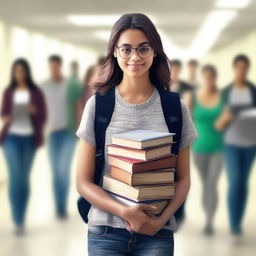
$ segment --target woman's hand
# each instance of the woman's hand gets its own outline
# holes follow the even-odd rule
[[[30,104],[28,106],[27,104],[27,109],[30,114],[35,114],[37,111],[36,107],[34,106],[36,105]]]
[[[158,217],[154,216],[151,212],[157,209],[156,208],[155,206],[142,204],[138,204],[138,205],[131,207],[127,207],[124,216],[127,228],[130,231],[135,231],[135,232],[144,234],[149,235],[154,235],[162,228],[164,224],[160,217]]]

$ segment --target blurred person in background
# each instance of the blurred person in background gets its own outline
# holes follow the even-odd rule
[[[86,72],[84,80],[84,105],[90,97],[95,93],[95,90],[92,85],[97,78],[99,70],[100,65],[102,64],[105,58],[106,57],[103,56],[99,57],[96,65],[94,65],[90,66]]]
[[[190,95],[188,102],[196,128],[199,134],[199,138],[194,143],[192,149],[193,149],[194,161],[200,176],[203,188],[202,193],[203,193],[202,200],[206,218],[206,224],[203,232],[207,235],[211,235],[214,233],[213,224],[214,215],[218,204],[218,200],[217,187],[220,174],[223,164],[223,133],[215,129],[215,124],[222,112],[224,104],[220,93],[216,84],[217,76],[217,72],[215,67],[211,65],[204,65],[202,68],[202,81],[199,89]]]
[[[43,94],[36,84],[34,83],[28,62],[24,59],[17,59],[12,66],[11,77],[9,85],[3,93],[1,113],[4,125],[1,134],[0,141],[3,147],[4,155],[6,159],[8,168],[8,190],[11,207],[12,217],[16,227],[15,231],[18,236],[24,233],[24,228],[26,211],[30,194],[30,174],[35,154],[38,147],[42,145],[43,141],[43,127],[46,120],[46,108]]]
[[[70,66],[71,68],[71,75],[68,80],[67,91],[67,102],[68,106],[67,110],[68,118],[68,131],[74,136],[80,122],[83,110],[83,88],[78,75],[79,69],[79,65],[76,61],[72,61]]]
[[[180,60],[176,59],[175,59],[171,61],[171,91],[176,92],[178,92],[181,98],[183,98],[185,94],[192,91],[193,87],[189,84],[182,80],[181,80],[180,76],[182,69],[182,64]]]
[[[225,131],[224,140],[225,145],[224,150],[228,181],[228,209],[231,233],[235,236],[235,240],[241,240],[239,238],[242,233],[242,227],[241,227],[246,205],[248,190],[248,183],[252,167],[256,152],[256,135],[255,131],[256,123],[256,115],[253,117],[244,117],[244,116],[248,110],[256,108],[256,87],[251,82],[247,80],[247,76],[250,65],[250,60],[246,55],[240,54],[235,57],[233,61],[234,79],[231,84],[224,89],[222,93],[226,106],[216,125],[217,129]]]
[[[197,88],[199,83],[198,80],[197,74],[198,76],[199,63],[198,61],[194,59],[190,59],[188,62],[187,67],[188,77],[187,81],[191,86],[192,84],[193,88]]]
[[[49,128],[50,132],[49,141],[49,154],[53,176],[53,187],[55,203],[56,215],[59,218],[63,219],[67,217],[67,203],[70,180],[70,172],[73,154],[75,146],[76,138],[69,130],[68,119],[68,100],[67,93],[68,83],[67,79],[63,76],[61,68],[62,68],[62,60],[60,56],[56,55],[51,55],[48,60],[50,74],[50,78],[41,85],[44,92],[49,114]]]
[[[180,60],[176,59],[175,59],[171,61],[171,84],[170,89],[171,91],[179,93],[180,97],[186,99],[193,89],[193,87],[187,83],[181,80],[180,76],[182,69],[182,64]],[[177,211],[176,210],[175,216],[178,229],[180,228],[183,223],[185,219],[185,201]]]
[[[86,104],[86,103],[91,96],[95,93],[95,89],[93,89],[91,85],[93,80],[94,80],[96,72],[96,65],[91,65],[87,70],[85,74],[83,85],[84,85],[84,92],[83,103]]]

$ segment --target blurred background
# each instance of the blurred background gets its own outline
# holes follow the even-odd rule
[[[217,85],[220,90],[233,80],[234,74],[232,65],[233,59],[237,54],[244,54],[249,58],[251,63],[247,79],[256,84],[256,55],[255,51],[256,41],[256,0],[204,0],[186,1],[182,0],[130,1],[75,0],[71,1],[27,0],[0,0],[0,87],[1,101],[4,89],[8,86],[13,61],[20,57],[28,59],[35,82],[40,86],[50,75],[48,65],[48,57],[52,54],[61,56],[63,62],[62,67],[62,73],[66,78],[71,75],[70,63],[76,61],[79,65],[78,78],[81,82],[81,87],[85,86],[85,77],[89,69],[98,62],[100,57],[106,55],[107,43],[112,25],[123,13],[140,12],[149,16],[159,32],[163,43],[164,49],[170,60],[177,59],[182,62],[181,79],[189,81],[188,61],[192,59],[199,63],[196,73],[196,83],[201,84],[200,69],[206,63],[212,64],[218,70]],[[15,235],[8,195],[8,173],[6,161],[2,149],[0,153],[0,255],[8,256],[57,255],[86,255],[86,236],[87,228],[80,218],[76,206],[77,193],[75,187],[76,148],[75,147],[70,178],[71,182],[68,199],[68,218],[58,219],[55,215],[52,188],[52,175],[48,158],[47,137],[49,128],[47,123],[45,132],[46,138],[45,145],[38,150],[33,163],[30,179],[31,192],[26,217],[26,233],[21,236]],[[248,181],[248,193],[247,204],[243,220],[243,241],[237,244],[233,242],[229,229],[229,222],[227,200],[228,183],[224,164],[216,187],[219,197],[214,222],[215,235],[207,236],[203,231],[205,220],[205,216],[201,198],[203,193],[201,181],[193,161],[191,161],[192,184],[186,204],[186,217],[182,226],[176,234],[175,255],[179,256],[188,255],[255,255],[256,245],[256,166],[254,162]]]

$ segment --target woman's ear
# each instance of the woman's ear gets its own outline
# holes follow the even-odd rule
[[[155,51],[154,52],[153,58],[154,57],[158,56],[157,55]]]
[[[116,49],[113,54],[115,58],[117,58]]]

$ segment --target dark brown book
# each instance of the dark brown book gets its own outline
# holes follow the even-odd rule
[[[109,155],[108,156],[108,161],[109,165],[117,167],[131,173],[136,173],[146,171],[161,169],[167,168],[174,167],[176,166],[176,162],[177,156],[175,155],[169,154],[171,155],[161,158],[160,158],[144,161],[146,160],[141,160],[128,158],[124,157]]]
[[[125,197],[134,201],[144,201],[153,200],[168,199],[172,198],[175,194],[175,184],[157,185],[135,186],[133,187],[115,179],[110,177],[110,176],[105,175],[103,178],[103,188],[106,190],[121,196]]]
[[[113,178],[132,186],[140,185],[159,184],[170,184],[174,183],[174,173],[175,169],[173,168],[163,169],[150,171],[139,173],[131,173],[121,169],[114,166],[110,167],[109,175]]]
[[[165,156],[169,155],[171,152],[171,144],[167,144],[159,146],[153,147],[146,149],[136,149],[122,146],[112,144],[108,145],[108,153],[112,155],[122,156],[125,157],[144,160],[149,160]]]

